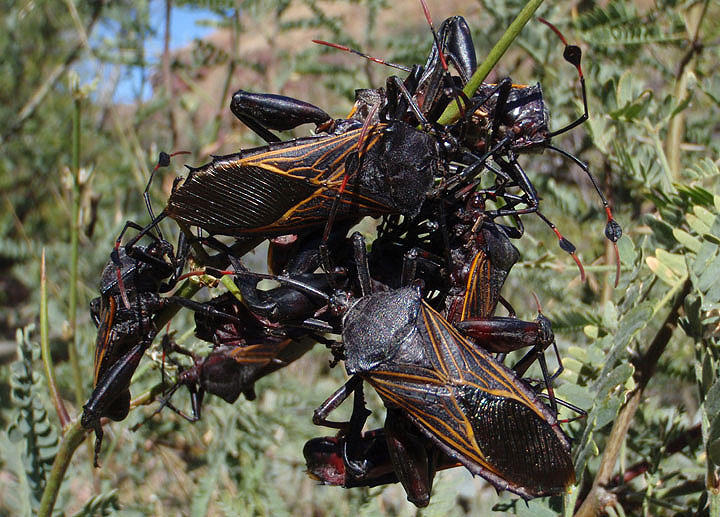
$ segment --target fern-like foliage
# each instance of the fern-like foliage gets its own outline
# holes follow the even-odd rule
[[[29,337],[33,329],[32,325],[17,331],[18,359],[12,366],[12,399],[17,409],[17,421],[10,426],[8,433],[11,440],[17,443],[24,442],[26,448],[23,452],[25,472],[29,486],[32,505],[36,506],[39,502],[45,486],[46,476],[57,452],[58,436],[56,431],[49,421],[47,412],[42,402],[45,389],[35,368],[37,363],[39,346],[30,341]]]
[[[639,14],[634,4],[623,2],[615,1],[605,6],[598,6],[579,17],[577,24],[580,28],[587,32],[588,40],[595,44],[611,47],[618,47],[628,45],[647,45],[657,43],[666,43],[679,41],[685,38],[681,19],[671,11],[664,11],[659,16],[657,11],[652,11],[646,14]]]
[[[80,511],[75,514],[75,517],[85,517],[106,516],[114,514],[118,510],[120,509],[118,502],[118,494],[117,490],[111,490],[108,492],[102,493],[89,499]]]

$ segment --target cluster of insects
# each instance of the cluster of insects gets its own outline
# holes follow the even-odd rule
[[[556,349],[550,322],[539,310],[535,321],[520,320],[500,292],[520,253],[511,241],[523,237],[523,216],[537,216],[547,223],[584,273],[573,246],[541,212],[538,192],[516,158],[521,153],[554,148],[551,139],[588,119],[579,47],[568,45],[558,30],[544,20],[565,44],[565,59],[578,69],[585,113],[566,127],[550,131],[540,86],[518,86],[507,80],[481,86],[471,97],[461,92],[478,65],[466,20],[457,16],[445,20],[433,34],[434,44],[425,64],[400,68],[406,77],[390,76],[384,88],[359,90],[349,116],[337,120],[315,105],[285,96],[237,91],[230,110],[268,145],[214,158],[176,182],[163,211],[156,216],[145,193],[151,220],[145,227],[128,221],[102,274],[100,295],[90,306],[98,331],[95,355],[94,391],[84,407],[81,424],[96,433],[95,463],[101,450],[103,417],[122,421],[130,411],[130,378],[160,330],[153,319],[166,306],[179,305],[195,312],[196,336],[212,345],[205,357],[183,349],[166,335],[162,341],[167,357],[188,356],[192,365],[180,371],[160,402],[192,421],[200,418],[204,394],[211,393],[232,404],[241,394],[253,400],[255,381],[294,361],[319,342],[329,347],[333,364],[342,362],[350,379],[313,412],[313,423],[336,430],[334,435],[310,439],[303,448],[309,474],[321,482],[348,488],[400,482],[414,505],[427,506],[436,471],[461,465],[498,488],[527,498],[563,493],[575,480],[570,443],[557,418],[558,404],[545,358],[547,348]],[[199,274],[230,277],[235,289],[204,303],[168,294],[182,278]],[[364,430],[368,415],[363,394],[366,383],[373,387],[386,406],[385,425],[380,429]],[[251,271],[243,264],[243,255],[269,239],[268,273]],[[573,158],[590,176],[607,213],[606,237],[614,243],[622,232],[585,165]],[[181,227],[180,240],[175,247],[165,239],[157,223],[169,217]],[[274,132],[314,123],[315,135],[283,141]],[[189,389],[193,412],[185,414],[172,404],[171,397],[181,386]],[[380,220],[371,239],[350,231],[366,215]],[[352,416],[345,422],[329,420],[333,411],[352,395]],[[446,106],[455,103],[461,115],[450,124],[437,123]],[[507,353],[525,348],[528,352],[514,364],[505,364]],[[535,362],[544,374],[541,381],[524,377]],[[206,267],[186,273],[189,255]],[[162,152],[157,167],[169,165],[170,156]],[[123,245],[128,229],[138,232]],[[276,287],[259,287],[268,278]],[[508,315],[496,315],[499,304]]]

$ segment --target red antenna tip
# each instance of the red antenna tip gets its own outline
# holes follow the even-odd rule
[[[348,50],[348,48],[335,43],[328,42],[323,40],[317,40],[313,39],[312,42],[318,44],[327,46],[335,48],[342,50]]]
[[[542,314],[542,308],[537,295],[533,290],[531,293],[535,300],[537,308],[539,314]]]
[[[614,285],[614,288],[617,288],[618,286],[621,273],[621,264],[618,247],[616,242],[613,242],[616,260],[616,273]]]
[[[551,23],[545,19],[541,17],[538,17],[538,21],[548,26],[561,40],[563,44],[567,46],[568,44],[564,36],[563,35],[556,26]]]
[[[425,0],[420,0],[424,13],[425,16],[429,24],[432,26],[432,21],[430,13],[426,3]]]
[[[581,278],[581,282],[585,283],[586,279],[586,274],[583,266],[580,260],[574,252],[570,254],[573,259],[577,265],[579,269]]]

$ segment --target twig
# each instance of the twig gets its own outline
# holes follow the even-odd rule
[[[233,10],[232,21],[231,42],[230,46],[231,50],[227,72],[223,86],[223,90],[219,105],[214,118],[213,136],[212,140],[214,141],[218,139],[222,118],[223,117],[232,80],[238,63],[237,58],[240,54],[240,12],[237,8]]]
[[[61,428],[65,429],[70,421],[70,418],[68,414],[58,390],[49,345],[48,326],[47,288],[45,250],[43,247],[41,258],[41,281],[40,324],[41,354],[43,364],[46,378],[52,400],[59,418]]]
[[[700,29],[708,8],[709,1],[705,0],[697,20],[693,36],[689,43],[688,49],[679,62],[678,69],[676,75],[673,97],[678,104],[684,102],[688,96],[687,87],[688,79],[695,67],[694,57],[699,55],[704,46],[700,43]],[[681,144],[685,130],[685,112],[678,112],[669,122],[665,145],[665,151],[668,157],[668,162],[675,181],[680,171]],[[685,69],[690,65],[690,69]]]
[[[40,502],[40,506],[38,512],[38,517],[47,517],[51,516],[64,475],[75,451],[83,441],[87,432],[80,424],[80,420],[78,417],[72,424],[63,437],[56,455]]]
[[[83,398],[83,382],[79,362],[77,344],[77,317],[78,283],[79,242],[80,224],[80,207],[82,198],[80,172],[81,107],[81,93],[75,92],[73,116],[72,147],[72,214],[70,223],[71,231],[71,262],[69,292],[69,318],[70,335],[68,339],[68,349],[74,384],[75,402],[78,405]]]

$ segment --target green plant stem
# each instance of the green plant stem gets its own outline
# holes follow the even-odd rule
[[[80,424],[79,418],[71,422],[64,435],[58,452],[53,463],[52,469],[41,500],[38,516],[50,516],[52,512],[64,475],[75,451],[83,441],[87,431]],[[47,341],[47,299],[45,291],[44,257],[43,253],[41,291],[41,340],[43,361],[51,392],[54,402],[57,397],[56,405],[64,430],[70,420],[58,395],[52,369]],[[157,385],[133,400],[133,407],[150,403],[162,389],[162,385]],[[156,316],[155,323],[158,327],[164,326],[181,307],[173,305],[168,307]],[[186,281],[178,289],[174,295],[190,298],[201,286],[197,283]],[[62,416],[63,411],[65,416],[65,422]]]
[[[63,438],[58,453],[55,458],[51,472],[41,500],[41,505],[38,515],[42,517],[51,515],[64,475],[76,449],[82,443],[87,432],[80,424],[79,418],[72,422]],[[158,314],[153,321],[157,328],[163,327],[181,308],[177,305],[170,305]],[[174,296],[190,298],[202,287],[199,283],[187,280],[175,291]],[[47,319],[45,315],[45,347],[43,355],[51,391],[56,384],[52,378],[52,367],[49,357],[49,348],[47,344]],[[162,385],[156,385],[152,389],[136,398],[133,402],[133,407],[150,403],[158,393],[162,391]],[[245,248],[239,248],[239,252],[248,251],[258,243],[254,241],[245,242]],[[45,300],[45,310],[40,313],[46,315],[47,310],[46,303],[46,296],[41,290],[41,299]],[[45,290],[44,275],[44,253],[43,255],[43,274],[42,289]]]
[[[47,382],[50,392],[50,396],[57,413],[62,429],[65,429],[70,419],[58,390],[54,372],[50,350],[48,332],[47,282],[46,275],[45,249],[43,247],[41,259],[41,280],[40,285],[41,289],[40,312],[40,326],[41,356]]]
[[[135,398],[131,400],[130,405],[131,409],[134,409],[140,406],[148,405],[154,401],[157,396],[162,393],[166,386],[161,382],[154,385],[149,389],[139,395]]]
[[[672,336],[680,314],[680,310],[692,287],[691,279],[686,279],[675,299],[671,308],[663,324],[645,353],[636,363],[635,378],[637,385],[615,420],[602,456],[602,459],[590,491],[575,515],[577,517],[594,517],[604,512],[607,506],[614,503],[615,497],[604,488],[610,480],[614,471],[617,460],[635,414],[644,395],[644,391],[653,375],[660,357],[665,350]]]
[[[520,33],[535,12],[543,2],[543,0],[529,0],[528,2],[508,28],[500,39],[491,50],[486,58],[483,62],[477,69],[464,88],[463,91],[468,98],[472,97],[477,89]],[[457,103],[452,102],[446,109],[437,122],[443,125],[448,124],[457,119],[459,112]]]
[[[160,329],[170,321],[175,314],[179,311],[180,307],[179,305],[169,305],[160,312],[157,315],[153,321],[156,328]],[[177,289],[177,291],[172,295],[184,298],[190,298],[201,288],[201,284],[187,280]]]
[[[84,440],[87,431],[80,424],[79,418],[72,422],[64,435],[50,473],[42,498],[38,515],[42,517],[51,515],[65,473],[75,451]],[[162,385],[158,384],[132,401],[133,407],[150,403],[158,393],[162,391]],[[159,327],[167,323],[178,310],[180,306],[169,306],[156,317],[155,322]],[[190,297],[200,288],[199,284],[186,281],[175,294],[179,296]],[[52,369],[48,372],[48,368],[46,364],[46,374],[51,375]],[[54,381],[49,385],[54,386]],[[45,357],[45,351],[42,356]]]
[[[720,517],[720,492],[719,494],[716,488],[714,491],[709,491],[709,504],[710,508],[709,515],[711,517]]]
[[[38,517],[47,517],[51,516],[64,475],[75,451],[83,441],[87,432],[80,424],[80,420],[78,417],[72,424],[64,435],[54,461],[40,502],[40,506],[38,512]]]
[[[83,387],[82,376],[79,364],[77,345],[77,312],[79,241],[81,192],[80,181],[80,148],[81,126],[81,101],[80,96],[76,95],[74,102],[72,137],[72,172],[73,176],[72,189],[71,252],[71,262],[69,292],[69,319],[70,335],[68,341],[69,357],[73,374],[73,383],[76,405],[83,400]]]

